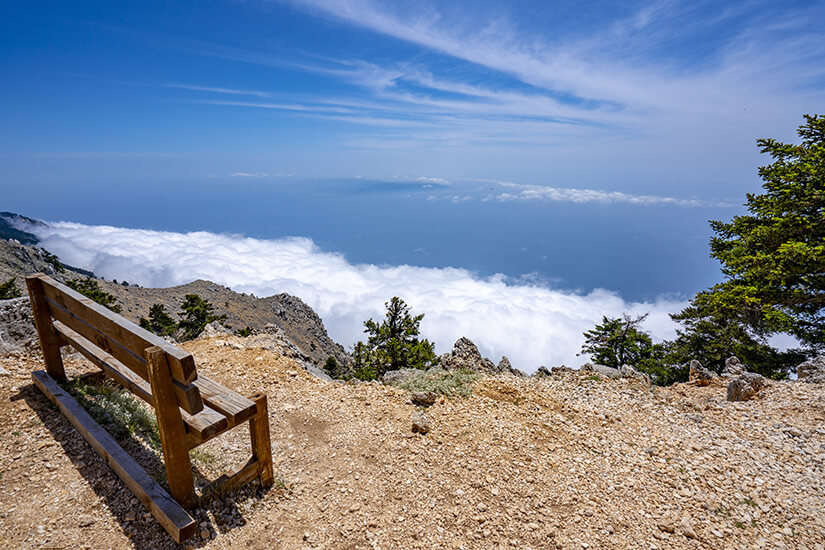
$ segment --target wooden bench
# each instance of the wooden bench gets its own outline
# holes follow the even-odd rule
[[[26,280],[46,369],[32,373],[34,383],[59,409],[178,543],[194,534],[196,523],[186,510],[197,503],[189,450],[247,421],[250,429],[252,458],[215,481],[210,488],[228,491],[257,478],[265,486],[273,484],[273,470],[266,396],[261,394],[247,398],[198,373],[192,355],[134,324],[46,275],[36,274]],[[67,381],[59,349],[67,344],[82,354],[110,378],[154,407],[171,496],[147,474],[81,406],[58,384]]]

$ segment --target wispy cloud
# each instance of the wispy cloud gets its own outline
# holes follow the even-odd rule
[[[502,186],[513,188],[513,192],[506,192],[487,196],[484,200],[511,201],[542,201],[584,203],[600,203],[604,204],[617,203],[625,203],[644,206],[661,205],[666,205],[686,207],[731,207],[737,204],[729,202],[713,201],[662,196],[642,195],[636,195],[620,192],[589,189],[563,188],[546,187],[533,185],[523,185],[506,182],[500,182]]]

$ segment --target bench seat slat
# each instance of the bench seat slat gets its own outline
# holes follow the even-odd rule
[[[126,367],[116,359],[58,321],[54,323],[56,330],[78,351],[86,357],[118,383],[131,391],[150,405],[154,406],[154,402],[150,384]],[[184,409],[180,411],[187,431],[202,440],[209,439],[218,435],[230,427],[230,423],[223,414],[201,403],[202,410],[192,415]]]
[[[225,415],[232,425],[240,424],[254,415],[256,411],[256,406],[253,401],[226,387],[208,377],[201,374],[192,384],[197,387],[203,400],[212,408]]]
[[[145,349],[158,345],[167,355],[172,378],[184,383],[192,382],[197,376],[194,360],[190,354],[120,316],[70,288],[44,275],[40,275],[43,290],[54,316],[81,333],[77,320],[85,321],[89,325],[97,328],[99,332],[128,350],[136,357],[142,360]],[[61,306],[64,310],[74,312],[70,319],[59,319],[54,304]],[[133,366],[127,362],[127,366]]]

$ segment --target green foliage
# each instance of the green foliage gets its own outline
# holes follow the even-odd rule
[[[143,328],[161,336],[170,336],[174,334],[178,327],[177,323],[167,312],[165,308],[162,304],[155,304],[151,306],[148,319],[141,317],[138,324]]]
[[[452,397],[468,397],[472,392],[474,382],[479,378],[479,374],[467,369],[459,369],[448,371],[440,369],[430,369],[430,370],[413,373],[409,378],[398,386],[412,392],[429,392]]]
[[[96,280],[89,278],[83,279],[74,279],[66,282],[66,285],[94,301],[99,304],[104,306],[116,313],[121,313],[121,306],[116,303],[116,298],[112,295],[102,290]]]
[[[244,328],[236,330],[234,333],[235,335],[246,338],[247,337],[251,336],[252,332],[252,328],[248,326]]]
[[[0,284],[0,300],[3,300],[17,298],[22,296],[22,294],[17,287],[15,283],[16,279],[17,278],[13,277],[4,283]]]
[[[326,374],[333,378],[339,377],[339,367],[337,361],[334,356],[329,356],[326,360],[323,366],[323,369]]]
[[[157,422],[153,412],[143,405],[129,392],[108,382],[90,384],[77,380],[67,384],[67,390],[74,396],[96,421],[102,425],[115,437],[121,440],[130,437],[138,437],[157,450],[161,448]]]
[[[639,329],[647,314],[635,318],[625,314],[620,318],[610,318],[603,316],[602,322],[593,329],[584,333],[585,341],[581,353],[589,354],[592,360],[596,363],[615,368],[628,364],[649,375],[654,383],[664,385],[687,379],[687,368],[675,365],[670,342],[654,344],[649,334]]]
[[[419,339],[419,325],[425,314],[414,316],[404,301],[394,296],[389,302],[384,304],[387,309],[384,321],[380,322],[369,319],[364,323],[365,331],[369,336],[366,343],[358,342],[353,351],[355,377],[364,380],[377,379],[387,371],[408,368],[425,369],[432,365],[436,358],[432,343],[425,339]]]
[[[825,351],[825,117],[805,115],[805,123],[797,131],[803,143],[796,145],[782,143],[772,139],[758,139],[761,152],[770,154],[774,162],[759,169],[763,184],[763,194],[747,194],[747,215],[735,216],[730,222],[710,221],[715,234],[710,243],[711,256],[720,261],[725,278],[723,282],[697,294],[688,308],[672,317],[685,326],[674,344],[674,355],[698,359],[711,368],[721,369],[725,358],[734,354],[756,371],[768,376],[781,377],[805,356]],[[795,350],[780,353],[767,344],[768,337],[777,333],[786,333],[794,336],[808,348],[803,352]]]
[[[216,320],[222,321],[226,319],[226,315],[217,316],[213,314],[214,306],[206,300],[195,294],[187,294],[184,298],[181,308],[179,327],[182,332],[183,339],[194,339],[202,332],[206,325]]]
[[[42,248],[40,248],[44,261],[52,266],[56,273],[62,273],[65,271],[63,265],[57,256]]]
[[[588,353],[594,362],[614,368],[619,368],[625,364],[638,365],[641,361],[649,358],[653,344],[649,335],[639,330],[639,325],[647,316],[647,314],[633,318],[625,313],[622,318],[610,318],[603,316],[602,323],[597,325],[594,329],[584,333],[585,341],[581,353]]]

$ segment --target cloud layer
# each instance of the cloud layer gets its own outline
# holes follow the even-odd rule
[[[422,324],[422,334],[436,342],[438,352],[448,351],[455,340],[464,335],[476,342],[482,352],[496,361],[506,354],[516,367],[531,373],[540,365],[579,365],[587,359],[576,355],[582,345],[582,332],[592,327],[603,315],[618,316],[623,312],[650,313],[645,326],[658,339],[671,337],[675,327],[667,315],[683,307],[683,302],[662,298],[653,303],[628,303],[614,292],[600,289],[584,294],[525,284],[511,284],[501,275],[481,279],[465,269],[401,266],[353,265],[342,255],[319,250],[310,239],[296,237],[276,240],[265,240],[207,232],[175,233],[60,222],[36,230],[44,246],[67,263],[95,271],[100,276],[156,287],[182,284],[198,278],[207,279],[239,291],[262,296],[285,292],[299,296],[320,314],[331,336],[348,347],[362,337],[362,323],[366,318],[382,316],[383,303],[394,295],[400,296],[417,311],[427,314]]]

